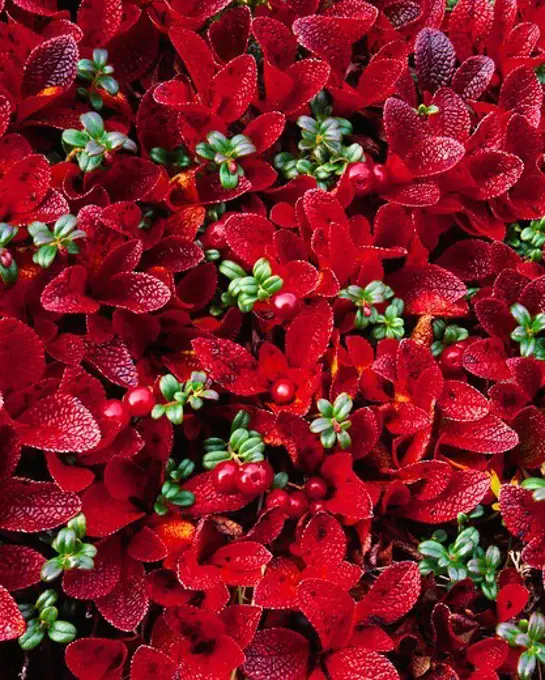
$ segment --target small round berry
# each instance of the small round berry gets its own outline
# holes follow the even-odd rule
[[[102,407],[102,414],[105,419],[118,423],[123,427],[128,425],[130,418],[129,411],[126,404],[118,400],[113,399],[105,402]]]
[[[348,176],[354,189],[357,194],[366,194],[371,191],[375,182],[375,178],[373,170],[373,165],[372,161],[351,164],[348,169]]]
[[[289,500],[288,505],[286,510],[288,515],[290,518],[297,519],[303,515],[307,511],[308,507],[308,500],[305,494],[299,491],[295,491],[289,496]]]
[[[286,293],[281,293],[275,296],[273,300],[273,306],[277,316],[285,320],[289,320],[293,318],[297,312],[298,306],[298,299],[293,293],[285,292]]]
[[[156,403],[156,401],[152,391],[149,387],[143,386],[139,386],[128,389],[123,400],[127,407],[131,416],[138,417],[148,416]]]
[[[286,508],[289,501],[289,497],[286,491],[282,489],[274,489],[267,495],[265,503],[267,508]]]
[[[289,403],[293,401],[295,397],[295,387],[292,381],[286,378],[280,378],[275,381],[271,387],[270,392],[272,398],[274,402],[280,405]]]
[[[326,511],[326,505],[324,501],[320,500],[315,500],[310,503],[309,508],[310,513],[314,515],[315,514],[319,512]]]
[[[304,488],[305,494],[311,499],[315,500],[324,498],[326,496],[328,489],[326,482],[320,477],[310,477],[305,483]]]
[[[385,187],[388,183],[388,175],[384,165],[378,164],[373,167],[373,173],[375,181],[375,186],[377,187],[377,191]]]
[[[252,496],[261,494],[269,488],[273,481],[274,477],[274,472],[269,463],[265,461],[246,463],[239,467],[236,479],[236,484],[239,491],[246,495]]]
[[[230,460],[221,462],[213,468],[211,479],[215,489],[220,493],[225,494],[232,494],[237,492],[237,478],[239,471],[240,465],[232,460]]]
[[[203,243],[206,248],[211,248],[221,250],[227,246],[225,235],[224,223],[219,222],[215,222],[208,227],[203,237]]]
[[[465,345],[462,343],[456,343],[445,348],[440,355],[440,360],[443,367],[449,371],[457,372],[461,370],[463,356],[465,349]]]

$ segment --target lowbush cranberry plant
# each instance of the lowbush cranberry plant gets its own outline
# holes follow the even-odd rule
[[[5,680],[493,680],[545,677],[545,400],[545,180],[544,157],[545,11],[540,0],[0,0],[0,677]]]

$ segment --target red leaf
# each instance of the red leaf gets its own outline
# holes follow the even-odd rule
[[[116,35],[121,25],[123,14],[122,0],[83,0],[78,8],[77,19],[78,26],[82,29],[84,33],[83,44],[87,47],[95,48],[100,47],[105,47],[110,40]]]
[[[518,539],[528,542],[534,538],[542,538],[545,532],[545,508],[542,507],[542,503],[534,500],[531,491],[523,489],[519,486],[508,484],[503,484],[500,490],[499,501],[503,521],[509,532]]]
[[[114,536],[96,543],[98,552],[94,560],[94,570],[82,570],[76,569],[65,572],[63,578],[63,590],[70,597],[80,600],[91,600],[108,595],[118,583],[121,572],[121,544],[119,536]]]
[[[161,651],[145,645],[141,645],[137,649],[131,661],[131,667],[130,680],[174,680],[177,672],[177,667],[176,663]]]
[[[290,560],[286,558],[280,557],[271,560],[267,566],[263,578],[256,588],[255,593],[255,603],[269,609],[289,609],[293,608],[297,595],[297,586],[300,580],[300,573],[298,567]]]
[[[8,480],[4,480],[1,485],[0,528],[9,531],[16,531],[28,533],[44,531],[55,528],[65,523],[79,512],[81,508],[80,500],[76,494],[60,491],[55,484],[48,482],[39,482],[17,477]]]
[[[0,584],[8,590],[11,591],[24,589],[37,583],[41,580],[41,569],[46,559],[38,552],[28,547],[21,545],[4,545],[0,547]]]
[[[9,593],[4,587],[0,586],[0,642],[11,640],[19,637],[25,632],[26,624],[24,619],[15,601]]]
[[[100,306],[97,302],[85,294],[85,290],[87,282],[87,273],[84,267],[80,265],[76,265],[65,269],[55,278],[46,285],[42,292],[41,299],[41,303],[45,310],[53,312],[57,312],[65,314],[78,313],[92,313],[98,311]]]
[[[505,622],[521,613],[526,606],[530,595],[528,589],[521,585],[514,583],[503,586],[500,590],[497,597],[497,613],[499,622]],[[492,666],[495,668],[502,664],[498,664],[498,666]]]
[[[499,196],[513,186],[521,176],[524,169],[524,163],[516,156],[498,151],[484,151],[467,158],[467,166],[476,186],[474,197],[479,200],[487,200]]]
[[[51,167],[43,155],[33,154],[21,159],[11,165],[0,182],[0,203],[4,208],[8,207],[12,211],[16,213],[26,213],[36,209],[48,193],[51,177]],[[12,143],[10,137],[4,138]],[[38,219],[33,214],[32,219]],[[66,205],[62,200],[61,205]]]
[[[126,346],[120,339],[114,338],[113,340],[97,344],[88,344],[85,360],[101,373],[106,378],[112,382],[126,388],[138,385],[138,375],[132,359]]]
[[[258,543],[247,541],[229,544],[218,549],[214,554],[210,561],[211,564],[227,569],[248,570],[252,570],[259,569],[268,563],[272,556],[268,550]]]
[[[113,680],[121,677],[124,664],[127,657],[127,649],[124,643],[119,640],[115,640],[108,638],[89,637],[79,639],[73,642],[66,647],[65,658],[66,664],[70,671],[80,680]]]
[[[246,396],[256,394],[267,390],[268,386],[264,382],[258,371],[258,365],[257,360],[239,345],[229,340],[220,338],[200,338],[193,341],[193,348],[203,368],[215,382],[234,394]]]
[[[255,38],[261,47],[263,54],[265,60],[281,70],[285,70],[294,62],[297,49],[297,41],[292,32],[284,23],[270,17],[255,17],[252,22],[252,31]]]
[[[441,442],[457,448],[480,453],[496,453],[508,451],[516,446],[519,441],[518,434],[500,419],[493,415],[488,415],[474,422],[450,422],[445,424],[441,438]]]
[[[170,29],[169,36],[175,49],[183,61],[195,86],[198,91],[202,92],[208,89],[216,71],[216,69],[210,49],[204,40],[194,32],[182,26],[175,25]]]
[[[184,485],[183,489],[190,491],[196,495],[195,503],[189,508],[189,512],[195,517],[201,517],[211,514],[229,512],[238,510],[243,507],[249,502],[249,498],[239,493],[231,494],[219,494],[212,482],[211,473],[206,472],[193,477]]]
[[[253,640],[261,618],[262,611],[261,607],[250,605],[232,605],[222,610],[220,617],[226,627],[226,634],[230,636],[244,650]]]
[[[508,379],[512,376],[506,362],[507,357],[503,348],[503,344],[496,339],[485,339],[474,342],[465,350],[463,358],[463,367],[471,373],[480,377],[493,380],[503,380]]]
[[[326,664],[329,677],[333,680],[374,680],[399,680],[400,676],[390,661],[383,656],[375,652],[360,648],[353,647],[337,651],[327,659]]]
[[[0,391],[5,392],[11,389],[17,389],[39,381],[42,376],[45,366],[43,345],[35,331],[16,319],[5,318],[0,320],[0,364],[2,368],[0,375]]]
[[[117,584],[109,594],[96,600],[96,606],[104,618],[117,629],[125,631],[131,631],[140,623],[148,610],[149,604],[145,579],[145,570],[140,563],[127,556],[123,559],[120,578]]]
[[[451,137],[441,136],[429,137],[416,144],[411,147],[403,158],[403,160],[410,172],[416,177],[427,177],[444,173],[457,165],[464,156],[465,152],[464,146],[459,142]]]
[[[144,513],[136,510],[130,501],[113,499],[108,493],[104,483],[96,483],[82,495],[83,512],[87,520],[87,532],[89,536],[100,537],[107,536],[139,519]]]
[[[40,400],[20,417],[16,425],[17,432],[23,444],[46,450],[60,452],[78,452],[87,451],[97,445],[101,439],[100,430],[97,423],[91,414],[78,399],[69,395],[58,393]]]
[[[297,591],[297,606],[310,622],[318,634],[324,649],[340,647],[346,644],[352,632],[355,604],[351,596],[339,587],[329,582],[318,579],[306,579],[299,584]]]
[[[469,99],[476,100],[481,96],[488,86],[495,70],[495,65],[493,60],[486,56],[482,55],[474,55],[465,60],[457,70],[452,81],[452,89],[465,99]]]
[[[406,614],[416,603],[419,597],[421,588],[421,577],[416,562],[397,562],[385,570],[373,584],[370,590],[363,599],[357,604],[356,613],[357,619],[373,623],[389,624],[393,623]]]
[[[526,117],[531,124],[535,127],[539,125],[541,114],[541,110],[543,95],[542,89],[537,77],[532,69],[528,66],[520,66],[509,73],[503,82],[500,93],[499,100],[499,106],[510,113],[518,113]]]
[[[389,282],[397,296],[405,301],[405,313],[419,315],[424,314],[441,315],[448,314],[453,308],[454,304],[460,301],[466,293],[467,289],[461,280],[453,274],[442,268],[432,264],[412,265],[408,264],[401,271],[390,277]]]
[[[144,562],[155,562],[163,559],[167,556],[168,551],[164,543],[161,539],[153,530],[148,527],[144,526],[140,531],[133,535],[127,549],[127,554],[137,560]]]
[[[252,267],[257,260],[266,254],[266,248],[270,245],[275,230],[272,224],[268,220],[261,216],[249,213],[239,213],[231,216],[226,222],[224,227],[225,233],[225,237],[229,246],[237,257],[241,259],[247,266]]]
[[[453,76],[456,59],[456,55],[452,44],[446,35],[438,30],[426,27],[417,35],[414,47],[416,71],[419,85],[422,89],[435,92],[438,88],[449,84]]]
[[[489,407],[487,399],[476,389],[464,382],[455,380],[446,380],[444,384],[443,392],[437,404],[441,407],[444,416],[450,419],[458,421],[473,421],[478,420],[486,416],[489,411]]]
[[[410,519],[431,524],[446,522],[456,518],[460,512],[468,513],[480,503],[488,491],[490,483],[488,474],[476,470],[456,471],[444,492],[432,500],[422,501],[414,501],[403,508],[403,516]]]
[[[49,39],[37,46],[30,54],[25,64],[22,88],[25,97],[42,94],[49,94],[50,89],[61,91],[71,85],[75,79],[79,54],[76,42],[69,34]]]
[[[171,297],[171,291],[161,280],[151,275],[140,272],[124,272],[116,275],[109,279],[106,290],[99,296],[102,304],[113,306],[131,311],[138,314],[146,313],[157,310],[165,306]]]
[[[291,366],[306,367],[313,367],[326,351],[333,328],[333,316],[332,311],[328,303],[322,300],[310,305],[302,310],[288,328],[285,341],[286,355]]]
[[[226,123],[232,123],[244,114],[254,96],[257,83],[257,68],[255,59],[247,53],[232,60],[217,73],[210,84],[210,90],[208,96],[213,108]]]
[[[327,513],[320,513],[314,515],[305,528],[299,544],[300,554],[307,565],[318,565],[322,563],[327,563],[332,566],[344,560],[346,549],[346,538],[343,529],[337,520]]]
[[[305,680],[307,676],[309,649],[309,644],[306,638],[294,631],[282,628],[269,628],[258,631],[252,643],[246,650],[246,659],[243,666],[243,672],[252,680]]]

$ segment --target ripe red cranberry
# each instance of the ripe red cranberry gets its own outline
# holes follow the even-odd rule
[[[231,494],[236,493],[238,489],[237,484],[237,479],[239,472],[240,465],[236,462],[232,460],[228,460],[220,463],[214,467],[211,477],[214,487],[219,493],[226,494]]]
[[[388,176],[384,165],[378,164],[373,167],[373,173],[375,180],[375,186],[377,191],[381,190],[384,186],[388,184]]]
[[[272,483],[274,476],[273,470],[269,463],[265,461],[246,463],[239,467],[236,478],[236,484],[239,491],[244,494],[251,496],[260,494],[267,490]]]
[[[324,501],[320,500],[316,500],[311,502],[309,506],[309,510],[311,514],[317,514],[317,513],[322,511],[326,511],[326,505]]]
[[[450,372],[459,372],[462,368],[462,362],[465,346],[463,343],[456,343],[445,348],[440,355],[440,360],[443,367]]]
[[[308,507],[308,500],[305,494],[299,491],[294,491],[289,497],[289,501],[286,509],[287,513],[290,518],[297,519],[303,515],[307,511]]]
[[[283,319],[288,320],[292,319],[296,314],[298,306],[298,299],[294,294],[287,292],[281,293],[275,296],[272,303],[277,316]]]
[[[304,488],[305,494],[311,499],[315,500],[324,498],[326,496],[328,489],[326,482],[320,477],[310,477],[305,483]]]
[[[113,399],[105,402],[102,406],[102,413],[103,417],[113,422],[119,423],[120,425],[124,427],[128,425],[130,418],[130,414],[126,404],[118,400]]]
[[[286,508],[289,501],[289,497],[286,491],[282,489],[274,489],[267,495],[265,503],[267,508]]]
[[[156,403],[156,401],[152,391],[149,387],[143,386],[129,388],[126,393],[123,400],[127,407],[131,416],[140,417],[149,415]]]
[[[365,194],[370,193],[373,188],[375,182],[375,178],[373,170],[373,163],[370,159],[365,162],[359,162],[350,165],[348,169],[348,176],[356,193],[359,194]]]
[[[270,392],[272,398],[274,402],[280,405],[289,403],[293,401],[295,397],[295,387],[292,381],[286,378],[280,378],[275,381],[271,387]]]
[[[206,248],[221,250],[227,247],[225,236],[224,224],[220,222],[215,222],[209,226],[206,231],[203,238],[203,242]]]

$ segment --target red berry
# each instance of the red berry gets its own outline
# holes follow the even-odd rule
[[[267,508],[283,508],[287,507],[289,499],[287,492],[282,489],[274,489],[267,495],[265,504]]]
[[[257,495],[262,493],[268,489],[272,483],[274,476],[273,470],[269,463],[265,461],[260,462],[246,463],[239,467],[236,479],[236,484],[239,491],[246,495]]]
[[[271,397],[276,404],[286,404],[292,402],[295,397],[295,387],[292,381],[286,378],[280,378],[274,382],[270,390]]]
[[[373,173],[377,190],[377,191],[385,187],[388,183],[388,175],[386,171],[385,166],[380,164],[378,164],[373,167]]]
[[[288,505],[286,510],[289,517],[296,519],[300,517],[307,511],[308,507],[308,500],[305,494],[299,491],[296,491],[290,495]]]
[[[348,176],[356,193],[359,194],[366,194],[370,192],[374,186],[375,180],[373,169],[373,162],[369,160],[366,162],[359,162],[350,165],[348,169]]]
[[[126,393],[123,400],[127,406],[131,416],[140,417],[149,415],[156,403],[156,401],[152,391],[149,387],[143,386],[130,388]]]
[[[240,465],[231,459],[220,463],[214,467],[211,478],[215,489],[220,493],[225,494],[232,494],[237,492],[237,478],[239,471]]]
[[[102,407],[102,413],[103,417],[113,422],[119,423],[120,425],[124,427],[128,425],[130,418],[129,411],[125,403],[118,400],[113,399],[105,402]]]
[[[220,222],[215,222],[208,227],[203,238],[203,243],[205,247],[220,250],[224,249],[227,245],[225,237],[225,233],[224,224]]]
[[[441,363],[446,370],[456,372],[460,371],[462,367],[462,362],[465,346],[463,343],[456,343],[445,348],[442,352],[440,356]]]
[[[313,514],[317,514],[318,512],[325,511],[326,509],[326,505],[324,501],[320,500],[315,500],[317,501],[312,501],[309,506],[309,511]]]
[[[277,316],[283,319],[288,320],[292,319],[297,312],[298,306],[298,299],[294,294],[287,292],[281,293],[275,296],[273,300],[273,306]]]
[[[305,482],[304,489],[307,496],[312,499],[320,499],[325,497],[328,491],[328,487],[326,483],[322,478],[318,477],[311,477]]]

